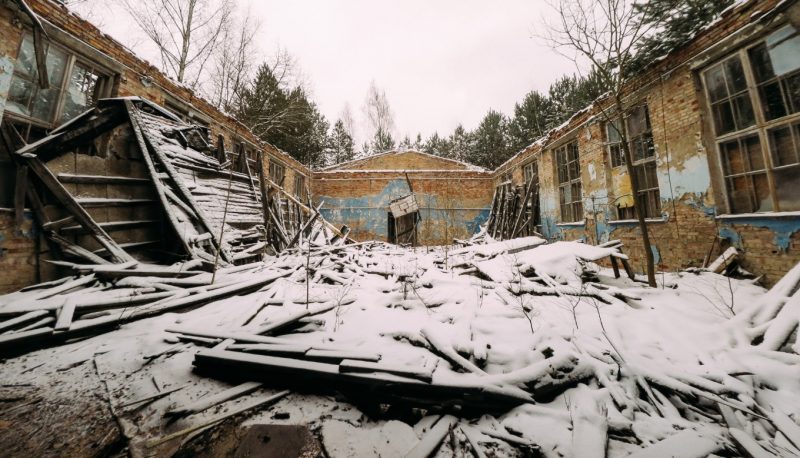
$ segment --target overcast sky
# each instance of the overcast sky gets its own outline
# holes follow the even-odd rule
[[[239,0],[240,7],[250,9],[263,22],[258,45],[265,56],[282,47],[296,58],[305,76],[306,82],[323,114],[333,123],[348,101],[358,122],[365,95],[371,80],[385,90],[395,115],[396,138],[421,132],[424,137],[436,131],[448,135],[460,121],[468,129],[474,128],[490,107],[510,115],[515,103],[532,89],[546,90],[550,83],[562,74],[575,72],[573,64],[546,47],[536,35],[549,9],[542,0],[252,0]],[[111,3],[101,6],[89,0],[90,19],[100,24],[102,29],[155,63],[155,58],[138,39],[130,21],[121,20],[123,13]]]

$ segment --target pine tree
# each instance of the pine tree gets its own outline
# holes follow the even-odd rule
[[[423,141],[420,133],[418,133],[413,144],[412,145],[412,149],[417,150],[415,151],[420,151],[422,150],[424,146],[424,142]]]
[[[289,102],[287,95],[269,65],[264,62],[258,69],[253,81],[243,89],[241,97],[237,100],[233,110],[236,117],[252,130],[254,134],[265,140],[272,132],[286,128],[295,117],[295,111]]]
[[[461,161],[468,161],[467,156],[468,157],[473,148],[473,138],[471,134],[465,130],[463,126],[460,123],[449,137],[449,142],[451,146],[451,158]]]
[[[434,132],[427,140],[421,150],[429,154],[450,158],[451,148],[448,139],[439,136],[438,132]]]
[[[401,150],[408,150],[412,149],[412,144],[409,136],[407,134],[400,142],[398,145],[398,149]]]
[[[649,0],[634,4],[639,19],[644,27],[653,29],[649,35],[640,41],[636,48],[636,55],[629,68],[633,71],[640,70],[660,57],[683,45],[710,23],[726,8],[732,4],[734,0]]]
[[[548,118],[552,117],[551,112],[553,105],[551,100],[537,91],[531,91],[526,95],[521,103],[515,104],[514,112],[514,116],[509,125],[509,136],[510,146],[513,151],[520,151],[537,139],[543,136],[551,126],[548,122]]]
[[[394,149],[395,147],[395,142],[390,132],[382,129],[378,129],[375,133],[371,143],[370,148],[372,154],[377,154]]]
[[[340,119],[335,123],[330,136],[330,164],[338,164],[349,161],[354,159],[354,142],[347,130],[343,121]]]
[[[494,169],[505,161],[510,157],[511,153],[508,140],[508,121],[504,115],[494,110],[490,110],[485,116],[474,133],[475,142],[473,149],[468,157],[469,162],[490,169]]]

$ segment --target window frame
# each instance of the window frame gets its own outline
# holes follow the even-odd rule
[[[301,200],[307,197],[300,191],[306,191],[306,186],[305,184],[306,180],[305,176],[295,171],[293,180],[294,184],[294,194],[297,198]]]
[[[780,25],[755,41],[721,57],[699,71],[699,78],[704,98],[704,105],[708,115],[708,127],[712,135],[713,147],[716,157],[714,161],[722,187],[721,191],[727,214],[738,215],[751,213],[766,214],[787,212],[800,210],[791,208],[781,208],[776,182],[776,172],[782,172],[796,167],[800,175],[800,163],[781,165],[775,165],[774,157],[777,152],[772,150],[770,132],[787,127],[794,133],[793,129],[800,129],[800,112],[792,113],[770,120],[766,119],[765,108],[767,104],[759,88],[767,83],[759,83],[756,77],[751,51],[765,43],[768,36],[784,27]],[[733,58],[738,58],[742,65],[747,91],[755,120],[753,125],[737,130],[718,135],[706,77],[709,72]],[[752,198],[757,195],[756,187],[748,188],[752,204],[748,211],[736,210],[732,197],[733,190],[728,179],[741,174],[727,174],[725,160],[723,156],[723,145],[736,141],[740,142],[754,135],[758,137],[761,157],[764,167],[763,172],[766,176],[771,205],[769,210],[755,209],[756,201]],[[748,176],[757,174],[762,172],[750,170],[742,173]],[[776,77],[776,81],[781,81],[781,77]]]
[[[556,184],[559,196],[560,222],[566,224],[583,222],[585,219],[583,203],[582,171],[580,165],[580,150],[577,138],[572,138],[561,145],[552,149],[554,157]],[[577,198],[573,195],[573,189],[577,184],[579,191]],[[570,159],[570,150],[573,146],[575,150],[575,155],[574,159]],[[565,190],[569,188],[570,201],[566,201],[566,195]],[[574,177],[571,170],[572,164],[575,164],[576,170]],[[562,180],[562,167],[566,180]],[[565,161],[560,160],[564,157]]]
[[[45,129],[53,129],[70,120],[62,120],[65,102],[69,87],[72,73],[76,66],[80,66],[90,69],[98,78],[98,84],[102,84],[100,91],[96,98],[95,102],[100,99],[109,97],[113,95],[114,79],[118,74],[106,66],[84,56],[79,52],[53,39],[46,41],[48,53],[50,47],[54,47],[66,56],[66,61],[60,83],[57,88],[59,92],[53,111],[47,121],[8,109],[4,110],[3,117],[8,117],[16,121],[27,123]],[[25,30],[17,47],[17,58],[18,60],[26,38],[33,44],[33,37],[32,32]],[[29,81],[27,77],[18,74],[15,63],[11,76],[12,82],[15,77]],[[34,80],[32,84],[38,84]]]
[[[622,120],[626,123],[628,132],[628,145],[634,158],[632,166],[635,174],[642,171],[638,184],[640,188],[635,198],[643,199],[639,202],[645,207],[645,219],[655,219],[661,217],[661,199],[657,171],[657,157],[648,103],[633,104],[625,113],[624,117],[618,118],[611,122],[606,122],[606,135],[608,150],[612,158],[612,168],[627,166],[622,149],[622,143],[621,134],[619,141],[611,141],[608,135],[612,122],[618,122]],[[643,110],[646,129],[633,135],[631,126],[629,122],[637,110]],[[635,206],[623,207],[616,206],[616,221],[636,219]],[[636,158],[634,150],[636,142],[648,143],[650,154],[640,158]],[[617,145],[621,156],[619,165],[614,166],[613,161],[613,152],[610,148]],[[650,175],[646,172],[651,168],[654,169],[654,182],[647,187],[643,187],[646,183],[643,179]]]
[[[286,165],[274,159],[270,156],[268,166],[268,175],[269,179],[282,188],[284,187],[284,183],[286,176]],[[280,176],[280,180],[274,180],[275,177],[273,173],[273,169],[281,171]]]

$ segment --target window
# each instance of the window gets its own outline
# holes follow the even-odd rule
[[[716,134],[721,135],[746,128],[755,124],[755,117],[742,64],[739,56],[735,56],[714,67],[706,73],[705,78]]]
[[[32,37],[26,33],[21,43],[11,82],[7,103],[7,111],[26,121],[49,128],[73,118],[95,104],[98,98],[110,95],[110,78],[53,44],[45,43],[47,72],[50,89],[40,89],[38,82],[38,74]],[[36,140],[27,136],[23,129],[18,128],[26,141]]]
[[[649,113],[647,105],[641,105],[630,110],[626,115],[625,119],[629,139],[628,143],[633,160],[633,168],[636,175],[639,190],[637,194],[645,213],[645,218],[655,218],[660,216],[660,195],[657,175],[656,158]],[[621,143],[619,121],[606,125],[610,155],[613,167],[625,165],[625,158]],[[618,219],[636,219],[635,206],[627,207],[617,207]]]
[[[283,183],[285,175],[285,167],[281,164],[270,159],[269,164],[269,179],[279,186],[283,187]]]
[[[800,41],[800,37],[792,27],[784,27],[748,49],[744,49],[704,72],[703,79],[711,110],[720,164],[724,181],[728,208],[731,213],[740,213],[800,210],[800,194],[796,191],[800,183],[800,62],[795,47]],[[745,108],[739,110],[714,108],[723,100],[728,100],[723,95],[732,93],[743,102],[731,103],[730,107],[755,105],[755,109]]]
[[[294,192],[295,196],[302,200],[306,198],[305,176],[298,174],[300,173],[295,173],[294,178]]]
[[[800,112],[800,69],[783,76],[777,76],[774,69],[766,44],[762,43],[749,51],[749,56],[751,63],[765,120],[770,121],[794,113]]]
[[[574,141],[555,150],[560,200],[561,218],[562,222],[577,222],[583,218],[583,213],[580,170],[578,144]]]
[[[621,146],[621,134],[620,136],[621,126],[619,120],[614,121],[606,124],[606,130],[609,153],[612,167],[618,167],[625,164],[625,159],[623,150]]]

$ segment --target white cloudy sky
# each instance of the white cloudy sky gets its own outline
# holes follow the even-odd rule
[[[247,8],[262,21],[258,47],[265,56],[283,47],[298,60],[314,99],[329,121],[334,122],[348,101],[358,119],[364,97],[371,80],[386,91],[395,115],[397,137],[418,132],[426,136],[436,131],[447,135],[460,121],[469,129],[474,128],[488,109],[493,108],[509,114],[514,104],[532,89],[546,90],[550,83],[560,75],[574,72],[573,64],[546,47],[536,36],[549,9],[543,0],[250,0],[239,0],[240,7]],[[89,0],[80,7],[108,33],[124,43],[131,45],[144,57],[157,61],[137,39],[135,29],[112,0]]]

